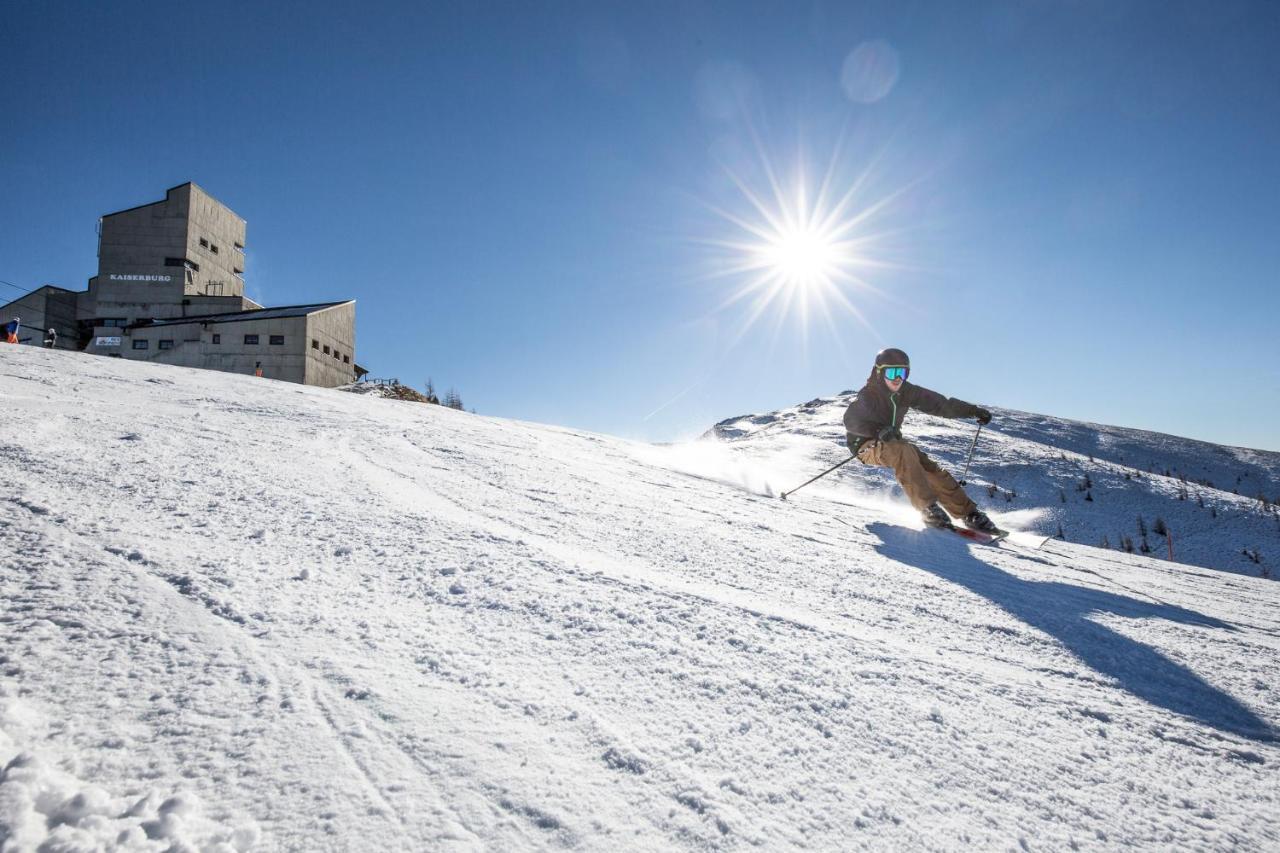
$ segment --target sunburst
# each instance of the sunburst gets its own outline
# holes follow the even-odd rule
[[[739,337],[764,318],[771,316],[779,330],[789,317],[797,323],[803,340],[816,319],[821,319],[835,334],[838,317],[845,314],[870,327],[857,302],[877,292],[868,277],[873,270],[896,266],[876,255],[886,232],[876,228],[877,219],[882,219],[898,192],[875,200],[866,199],[871,167],[840,188],[836,176],[839,157],[838,148],[820,182],[812,180],[800,162],[787,180],[781,180],[768,158],[761,155],[764,189],[759,189],[729,169],[727,173],[745,201],[740,212],[716,205],[711,208],[731,226],[735,234],[706,241],[718,251],[713,275],[733,281],[735,288],[720,308],[742,303],[748,305]]]

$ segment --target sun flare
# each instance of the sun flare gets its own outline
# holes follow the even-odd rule
[[[745,334],[757,321],[771,319],[777,331],[788,317],[796,320],[803,340],[816,319],[837,333],[837,314],[849,315],[868,326],[857,304],[876,292],[867,276],[873,270],[896,266],[876,258],[884,234],[873,227],[884,218],[896,194],[873,200],[865,198],[871,170],[844,182],[837,177],[838,150],[821,181],[812,181],[800,164],[785,181],[762,153],[761,178],[751,183],[730,170],[728,175],[746,203],[712,208],[733,230],[724,237],[707,241],[717,252],[714,277],[732,280],[734,288],[721,309],[740,303],[748,306],[739,335]]]
[[[811,229],[801,228],[781,233],[761,246],[759,252],[761,261],[771,269],[787,285],[805,287],[828,279],[838,271],[841,259],[839,245],[828,236]]]

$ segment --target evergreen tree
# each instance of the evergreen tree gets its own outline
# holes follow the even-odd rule
[[[1158,516],[1155,520],[1152,527],[1152,532],[1158,535],[1164,536],[1168,536],[1168,529],[1166,523],[1163,518]]]

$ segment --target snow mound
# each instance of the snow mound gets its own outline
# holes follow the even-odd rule
[[[253,821],[241,821],[231,828],[207,817],[196,795],[182,790],[163,795],[153,788],[141,796],[115,797],[97,785],[87,783],[34,752],[21,750],[8,730],[17,725],[34,723],[40,717],[14,696],[0,695],[0,798],[0,840],[6,853],[92,853],[103,850],[136,851],[198,851],[202,853],[241,853],[255,848],[260,834]]]

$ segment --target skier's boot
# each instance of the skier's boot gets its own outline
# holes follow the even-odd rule
[[[985,513],[980,510],[976,509],[965,516],[964,521],[965,526],[969,529],[993,535],[997,535],[1004,532],[997,528]]]
[[[949,516],[941,506],[935,502],[924,508],[921,512],[922,520],[927,527],[942,529],[947,529],[953,526]]]

